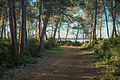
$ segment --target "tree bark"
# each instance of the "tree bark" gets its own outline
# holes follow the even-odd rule
[[[116,22],[117,26],[117,31],[119,36],[120,35],[119,26],[118,27],[118,22]]]
[[[54,32],[53,39],[55,39],[56,34],[58,26],[59,21],[57,20],[56,19],[56,24]]]
[[[12,3],[13,7],[12,5],[13,11],[13,24],[14,28],[15,36],[16,41],[17,41],[17,28],[16,21],[16,17],[15,4],[15,0],[12,0]],[[16,43],[17,43],[18,42],[16,42]]]
[[[103,6],[105,14],[106,21],[107,33],[109,39],[109,30],[108,23],[107,14],[105,6],[105,4],[104,0],[103,1]]]
[[[69,26],[67,29],[67,31],[65,41],[66,43],[67,39],[69,30]]]
[[[15,33],[13,23],[13,10],[11,0],[8,0],[8,4],[9,10],[8,8],[9,15],[9,19],[10,31],[11,35],[12,47],[12,54],[13,62],[16,66],[17,64],[17,60],[18,54],[17,47],[17,43],[15,42],[17,42],[15,38]]]
[[[78,28],[76,36],[75,42],[77,42],[79,33],[79,25]]]
[[[53,24],[52,22],[52,27],[51,38],[53,37]]]
[[[49,0],[49,5],[46,16],[44,22],[44,24],[41,36],[40,37],[40,44],[38,48],[38,49],[41,53],[42,47],[43,44],[44,46],[43,42],[44,44],[43,38],[46,31],[47,26],[48,22],[48,21],[52,7],[52,0]]]
[[[61,42],[60,33],[61,23],[63,18],[63,14],[61,14],[60,19],[59,27],[58,34],[58,42],[60,40]]]
[[[116,20],[116,6],[115,8],[115,12],[113,6],[113,1],[111,0],[111,11],[113,22],[113,26],[112,35],[112,39],[114,37],[114,33],[117,38],[116,26],[115,24]],[[115,0],[115,4],[116,4],[116,0]]]
[[[5,17],[5,19],[4,30],[4,39],[6,39],[6,22],[7,24],[6,20],[7,21]]]
[[[3,16],[2,26],[1,37],[1,39],[3,39],[3,35],[4,27],[4,18]]]
[[[94,26],[93,35],[93,39],[96,39],[96,28],[97,16],[97,0],[95,0],[95,17]]]
[[[100,26],[100,40],[102,36],[102,8],[101,11],[101,15]]]
[[[23,58],[24,54],[24,41],[25,35],[24,37],[25,27],[25,22],[24,13],[25,15],[24,10],[24,0],[21,0],[21,4],[20,15],[20,35],[19,48],[19,57],[21,55]]]
[[[25,37],[25,41],[27,52],[28,56],[29,55],[29,51],[28,42],[27,32],[26,25],[26,16],[27,18],[26,14],[27,16],[26,6],[27,2],[26,4],[26,0],[23,1],[25,1],[24,4],[24,15],[23,13],[24,19],[24,25],[25,29],[24,27],[25,31],[24,29]]]
[[[42,0],[39,0],[40,5],[39,10],[39,26],[38,24],[39,32],[39,40],[40,42],[41,30],[41,21],[42,9]]]

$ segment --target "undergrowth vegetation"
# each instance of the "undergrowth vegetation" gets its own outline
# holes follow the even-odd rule
[[[27,52],[27,48],[25,47],[24,55],[23,57],[21,56],[18,57],[18,66],[25,65],[26,63],[30,63],[33,64],[37,62],[37,59],[35,58],[39,57],[43,57],[46,52],[45,52],[46,50],[42,51],[41,53],[37,50],[39,45],[39,41],[36,39],[31,38],[29,39],[28,40],[29,54]],[[12,57],[11,48],[12,50],[11,45],[11,44],[10,40],[6,40],[8,39],[4,40],[0,40],[0,79],[2,76],[2,74],[3,76],[6,69],[7,68],[14,68],[15,65],[13,64]],[[55,48],[56,46],[56,41],[53,39],[49,39],[45,41],[44,40],[44,45],[45,49],[47,49],[47,55],[45,56],[50,57],[50,55],[54,55],[57,51],[60,51],[60,49]],[[53,50],[48,50],[51,49]]]
[[[85,47],[89,47],[87,48],[94,50],[94,55],[96,55],[99,60],[102,60],[106,62],[106,65],[107,63],[110,67],[110,69],[113,74],[113,75],[118,76],[120,76],[120,37],[116,37],[118,38],[112,38],[104,40],[95,40],[91,42],[85,43],[81,46]]]
[[[57,45],[60,46],[81,46],[83,44],[81,42],[77,42],[67,41],[59,41]]]

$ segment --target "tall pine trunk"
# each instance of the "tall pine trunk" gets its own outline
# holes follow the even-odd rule
[[[20,56],[24,56],[24,42],[25,34],[24,36],[25,29],[25,25],[24,12],[24,0],[21,0],[21,4],[20,15],[20,34],[19,47],[19,56],[22,55]]]
[[[100,40],[102,36],[102,8],[101,10],[101,14],[100,19],[101,17],[100,24]]]
[[[27,32],[26,25],[26,19],[27,15],[26,6],[27,2],[26,4],[26,0],[23,1],[25,1],[24,4],[24,15],[23,13],[24,19],[24,27],[25,31],[24,29],[25,37],[25,41],[27,52],[28,56],[29,55],[29,51],[28,42]]]
[[[60,35],[61,23],[63,18],[63,14],[61,14],[60,19],[59,27],[58,34],[58,42],[60,40],[61,41]]]
[[[113,19],[113,30],[112,30],[112,39],[114,37],[114,35],[117,37],[116,25],[115,25],[115,22],[116,22],[116,7],[115,8],[113,7],[113,1],[111,0],[111,14],[112,14],[112,19]],[[116,0],[115,0],[115,4],[116,4]],[[115,10],[114,10],[115,9]]]
[[[93,39],[96,39],[96,26],[97,22],[96,24],[97,20],[97,0],[95,0],[95,17],[94,26],[93,35]]]
[[[41,30],[41,21],[42,9],[42,0],[39,0],[40,5],[39,10],[39,26],[38,24],[39,32],[39,40],[40,42]]]
[[[8,5],[9,19],[10,31],[11,35],[12,47],[12,54],[13,62],[16,66],[17,64],[17,59],[18,55],[17,57],[18,53],[17,48],[17,43],[15,42],[17,42],[15,38],[15,34],[17,34],[15,32],[17,31],[14,31],[13,20],[13,9],[12,5],[13,7],[11,0],[8,0]]]
[[[12,5],[13,9],[13,24],[14,28],[15,36],[16,41],[17,41],[17,28],[16,21],[16,17],[15,4],[15,0],[12,0],[12,3],[13,7]],[[16,43],[17,43],[18,42],[16,42]]]
[[[107,14],[105,6],[105,4],[104,0],[103,1],[103,5],[105,16],[106,21],[107,33],[109,39],[109,32],[108,21]]]
[[[4,27],[4,20],[5,20],[3,16],[2,26],[1,37],[1,39],[3,39],[3,35]]]

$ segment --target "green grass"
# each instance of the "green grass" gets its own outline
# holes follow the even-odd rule
[[[46,51],[46,57],[48,57],[48,58],[60,53],[63,51],[63,48],[57,47],[59,48],[53,48],[49,50]]]

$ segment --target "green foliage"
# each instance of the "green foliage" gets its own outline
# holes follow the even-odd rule
[[[59,40],[58,45],[61,46],[81,46],[83,44],[79,42],[66,41],[62,41],[60,42]]]
[[[4,66],[8,66],[8,67],[12,65],[12,56],[11,53],[12,55],[11,50],[12,49],[10,44],[10,40],[0,40],[0,65]]]
[[[31,63],[32,64],[37,62],[35,58],[28,56],[24,55],[26,56],[22,57],[20,56],[18,59],[19,66],[20,65],[22,65],[27,63]]]
[[[44,40],[44,45],[46,49],[50,49],[54,47],[56,47],[56,40],[49,38],[51,39],[49,39],[45,41]]]
[[[92,49],[96,52],[94,53],[97,57],[98,55],[98,59],[103,60],[109,65],[110,65],[111,69],[115,72],[112,73],[115,75],[120,75],[120,37],[116,38],[114,38],[103,40],[98,40],[90,42],[90,45],[88,46],[92,47]]]
[[[0,68],[0,78],[2,78],[5,73],[5,71],[8,69],[4,68]]]
[[[31,38],[28,40],[29,51],[29,55],[31,55],[33,57],[39,57],[40,56],[40,52],[37,51],[39,50],[37,50],[39,45],[39,41],[37,39]],[[25,50],[25,54],[28,55],[26,51]]]

